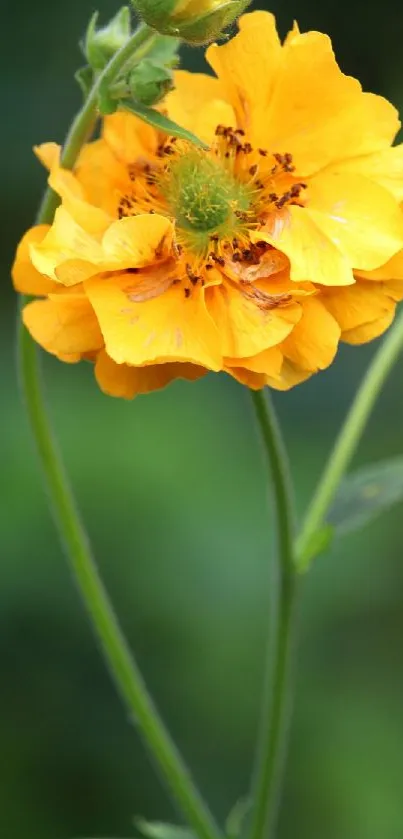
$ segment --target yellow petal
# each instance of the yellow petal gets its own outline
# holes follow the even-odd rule
[[[340,172],[349,172],[361,175],[379,184],[391,192],[394,197],[399,201],[403,201],[403,144],[382,150],[374,153],[341,161],[335,165],[334,169]]]
[[[59,355],[81,353],[95,350],[103,346],[103,340],[95,314],[87,299],[83,296],[69,296],[63,295],[49,300],[35,301],[27,305],[23,311],[23,321],[32,336],[44,349],[53,354]]]
[[[61,151],[61,146],[53,142],[48,142],[34,147],[34,152],[43,165],[49,170],[50,170],[59,163]]]
[[[336,354],[341,332],[340,327],[335,319],[318,296],[305,299],[302,306],[302,316],[292,332],[284,341],[281,348],[285,356],[297,367],[314,372],[320,369],[324,369],[331,364]]]
[[[74,169],[75,178],[80,184],[84,193],[86,200],[116,219],[118,202],[121,196],[131,191],[132,187],[127,166],[116,155],[104,138],[84,145]]]
[[[225,88],[227,97],[235,109],[238,124],[245,129],[251,142],[259,144],[262,132],[262,125],[266,124],[267,110],[272,92],[277,80],[276,76],[282,59],[282,48],[277,34],[274,16],[267,12],[258,11],[242,16],[239,22],[240,33],[222,46],[213,45],[207,50],[206,57]]]
[[[371,322],[358,327],[355,329],[347,331],[342,334],[342,340],[347,343],[357,345],[366,343],[375,339],[384,333],[389,327],[393,321],[395,314],[395,308],[387,314]]]
[[[26,232],[18,246],[12,270],[13,283],[16,291],[30,295],[46,295],[58,287],[54,282],[43,276],[32,264],[30,254],[30,245],[34,243],[40,243],[43,239],[49,229],[49,225],[37,225]]]
[[[117,159],[126,164],[131,164],[136,161],[139,157],[149,156],[157,151],[158,143],[158,137],[157,132],[143,121],[127,111],[119,111],[109,116],[105,117],[103,124],[103,137]]]
[[[169,93],[163,103],[169,117],[180,125],[191,131],[199,138],[207,143],[211,143],[215,135],[216,127],[220,124],[227,126],[235,126],[235,116],[233,108],[225,99],[225,89],[219,80],[203,74],[191,73],[184,71],[176,71],[175,76],[175,89]]]
[[[397,202],[384,188],[359,175],[332,172],[319,174],[309,184],[306,212],[321,230],[348,259],[353,268],[366,270],[371,270],[383,264],[403,247],[403,215]]]
[[[170,220],[157,214],[143,214],[135,216],[126,217],[112,223],[104,235],[102,243],[106,262],[110,261],[122,267],[142,267],[160,261],[168,256],[172,248],[173,234],[173,226]]]
[[[255,241],[259,239],[266,241],[287,255],[290,261],[290,276],[292,281],[297,282],[309,281],[318,284],[336,286],[350,285],[354,282],[352,267],[348,259],[319,227],[305,208],[295,205],[274,216],[264,229],[251,234],[251,239]]]
[[[85,282],[85,289],[97,315],[105,340],[106,351],[111,358],[119,364],[124,363],[139,366],[156,362],[160,363],[170,361],[189,362],[218,371],[223,366],[218,332],[206,310],[202,290],[194,289],[189,297],[185,296],[183,288],[179,285],[173,285],[160,296],[140,302],[133,302],[132,296],[136,288],[136,276],[125,274],[110,279],[95,277]]]
[[[133,367],[126,364],[117,364],[109,357],[105,351],[101,351],[97,358],[95,369],[96,378],[100,388],[106,394],[127,399],[131,399],[138,395],[161,389],[177,378],[182,378],[192,382],[207,374],[207,370],[192,364],[175,362],[141,367]]]
[[[400,124],[395,109],[384,98],[362,92],[359,82],[341,72],[335,60],[330,39],[319,32],[309,32],[289,38],[283,49],[282,59],[270,103],[266,108],[261,125],[259,144],[277,151],[292,153],[299,176],[306,176],[319,170],[333,161],[370,153],[389,146],[397,132]],[[254,63],[260,63],[257,55]]]
[[[224,369],[226,373],[232,376],[235,380],[253,390],[261,390],[266,384],[266,375],[257,373],[242,367],[236,367],[226,366]]]
[[[283,361],[283,354],[280,348],[276,346],[263,351],[253,356],[246,358],[239,358],[235,359],[227,358],[225,360],[226,369],[233,365],[239,368],[245,368],[247,372],[253,372],[265,376],[269,375],[276,378],[280,373]]]
[[[281,372],[277,378],[267,377],[266,384],[274,389],[282,391],[287,391],[311,377],[312,372],[299,367],[288,359],[284,358],[284,360]]]
[[[392,279],[403,280],[403,250],[401,250],[383,265],[369,272],[363,271],[357,271],[355,272],[358,276],[368,280],[375,280],[375,281]]]
[[[393,313],[395,309],[395,302],[393,298],[393,288],[389,294],[387,283],[358,280],[355,285],[344,289],[328,289],[324,290],[322,298],[325,306],[337,321],[341,329],[343,341],[345,339],[345,333],[375,322]]]
[[[301,315],[300,304],[292,302],[283,306],[274,306],[269,303],[265,306],[263,299],[258,296],[254,296],[254,286],[248,287],[246,291],[242,288],[228,284],[207,289],[206,295],[207,307],[218,328],[221,338],[222,351],[225,356],[233,359],[249,357],[280,343],[290,332]]]
[[[53,224],[41,243],[31,245],[30,251],[32,262],[39,272],[57,281],[61,281],[56,270],[65,262],[70,260],[74,261],[79,260],[86,262],[89,266],[101,264],[104,257],[103,250],[99,241],[85,231],[68,212],[63,205],[56,210]],[[75,277],[64,276],[62,281],[67,285],[71,285],[80,280]]]

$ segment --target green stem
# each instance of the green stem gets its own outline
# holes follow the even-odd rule
[[[299,562],[303,563],[304,555],[312,539],[323,524],[339,485],[354,454],[375,403],[387,377],[403,347],[403,311],[401,311],[376,354],[363,380],[336,441],[307,513],[301,532],[297,540],[296,553]]]
[[[113,609],[92,557],[85,531],[81,523],[47,414],[41,382],[39,358],[36,346],[21,322],[18,334],[20,376],[30,422],[44,474],[56,522],[82,596],[103,653],[117,687],[131,714],[134,718],[149,749],[166,780],[170,790],[188,822],[200,839],[220,839],[221,834],[208,808],[201,797],[176,747],[158,714],[116,619]],[[97,80],[85,104],[73,123],[67,138],[62,155],[62,162],[65,167],[72,167],[88,135],[96,115],[97,92],[100,85],[110,82],[132,53],[155,35],[145,27],[141,27],[128,43],[113,58],[106,69]],[[38,223],[51,222],[58,198],[48,189],[37,219]],[[27,302],[28,297],[21,297],[21,306]]]
[[[252,796],[253,806],[250,839],[261,839],[265,836],[271,836],[275,827],[279,801],[279,795],[285,760],[289,717],[291,664],[293,643],[293,621],[296,590],[296,578],[293,549],[293,527],[292,494],[286,453],[277,419],[269,395],[259,391],[251,394],[264,446],[268,458],[273,483],[278,529],[278,561],[276,569],[276,579],[273,583],[271,642],[268,647],[261,725],[259,736]]]
[[[98,76],[82,108],[74,118],[64,144],[60,162],[63,167],[69,169],[73,168],[82,147],[88,138],[97,116],[97,104],[99,92],[102,87],[108,88],[129,59],[135,54],[139,61],[150,47],[156,38],[156,33],[144,24],[140,24],[138,28],[124,46],[116,52],[104,70]],[[60,200],[58,196],[49,186],[45,192],[39,211],[37,219],[38,223],[51,223]]]

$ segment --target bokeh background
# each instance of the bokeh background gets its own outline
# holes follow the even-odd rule
[[[218,818],[223,820],[236,799],[247,793],[261,687],[269,592],[268,558],[273,526],[267,519],[263,466],[255,437],[247,392],[227,379],[213,376],[198,384],[176,384],[166,391],[128,404],[106,398],[96,388],[89,365],[71,367],[45,359],[51,411],[103,574],[151,690]],[[16,300],[8,281],[14,243],[32,220],[45,178],[30,149],[34,142],[62,138],[80,97],[72,77],[81,60],[76,44],[93,9],[92,0],[13,2],[2,3],[0,172],[1,192],[0,256],[2,272],[1,327],[0,648],[0,834],[8,839],[66,839],[134,836],[133,818],[140,814],[152,820],[177,818],[109,679],[88,626],[51,521],[17,387],[13,348]],[[341,540],[305,580],[302,597],[297,700],[278,839],[400,839],[403,835],[403,587],[402,506],[358,534]],[[303,29],[315,28],[330,33],[343,69],[403,106],[402,6],[373,0],[272,0],[283,35],[296,17]],[[302,511],[330,445],[375,346],[343,349],[332,369],[276,401],[289,445]],[[356,463],[403,453],[403,359],[389,380],[360,447]],[[187,67],[201,67],[201,53],[189,50],[183,57]],[[98,0],[104,20],[118,8],[112,0]]]

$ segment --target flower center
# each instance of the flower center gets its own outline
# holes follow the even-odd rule
[[[235,179],[232,173],[222,165],[222,161],[197,150],[192,150],[182,155],[179,155],[172,161],[160,183],[161,191],[184,239],[191,249],[200,254],[209,248],[210,234],[215,233],[226,238],[233,237],[239,231],[241,220],[248,211],[252,200],[252,192],[248,186]]]

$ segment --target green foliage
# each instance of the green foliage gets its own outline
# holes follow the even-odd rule
[[[86,33],[83,46],[83,51],[90,67],[97,71],[104,69],[104,68],[112,57],[127,41],[131,34],[131,29],[130,12],[129,7],[123,6],[104,28],[97,28],[99,12],[95,12],[91,18]]]
[[[336,536],[359,529],[393,505],[403,500],[403,457],[368,465],[349,476],[342,482],[327,519],[333,528]]]
[[[143,819],[135,819],[135,825],[142,835],[148,839],[195,839],[195,837],[191,830],[183,826],[160,822],[150,822]]]
[[[146,106],[151,106],[157,104],[173,86],[173,79],[172,72],[167,68],[155,63],[148,59],[146,59],[137,66],[132,69],[128,78],[128,91],[137,101]]]
[[[306,572],[309,568],[313,560],[321,554],[325,552],[330,546],[334,536],[334,530],[333,526],[329,524],[325,524],[312,535],[303,553],[299,556],[297,561],[298,565],[298,571],[301,573]]]
[[[122,100],[119,104],[122,109],[127,110],[133,113],[144,121],[158,130],[170,136],[174,136],[186,140],[199,147],[204,148],[208,148],[196,135],[179,125],[161,113],[134,100]]]
[[[245,834],[245,824],[250,812],[252,804],[252,801],[250,797],[243,797],[238,800],[233,807],[227,817],[225,827],[225,832],[228,839],[237,839]]]

